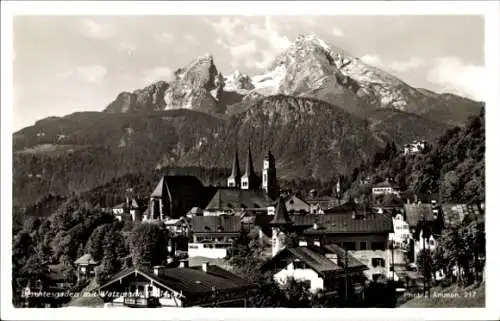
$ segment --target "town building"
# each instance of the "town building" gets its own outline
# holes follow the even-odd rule
[[[106,283],[92,291],[98,293],[105,301],[105,307],[141,307],[145,308],[164,307],[245,307],[249,292],[256,286],[249,282],[218,266],[203,263],[201,267],[188,267],[168,268],[161,266],[157,266],[150,270],[134,267],[123,270],[114,276]]]
[[[310,213],[311,209],[311,207],[309,203],[295,194],[288,194],[290,195],[283,196],[283,197],[287,211],[291,214],[306,214]],[[273,206],[275,206],[279,203],[277,199],[274,203],[273,201]],[[274,215],[274,213],[270,212],[269,215]]]
[[[290,278],[299,281],[306,282],[310,291],[314,293],[321,290],[326,297],[343,298],[347,295],[351,298],[355,297],[362,300],[365,280],[363,272],[369,268],[353,256],[334,244],[330,244],[322,247],[310,245],[308,246],[288,247],[283,249],[270,259],[262,268],[265,271],[272,271],[274,280],[279,284],[284,286]]]
[[[391,179],[387,178],[386,180],[380,183],[376,184],[372,187],[372,195],[375,197],[382,195],[392,194],[395,195],[399,196],[400,192],[400,189],[398,185],[394,183]]]
[[[270,219],[265,216],[257,216],[255,223],[260,229],[260,236],[265,239],[271,235],[272,257],[278,254],[283,248],[305,245],[325,246],[331,244],[335,244],[345,249],[369,268],[364,273],[369,280],[375,280],[389,277],[392,261],[391,242],[388,235],[394,232],[392,217],[386,214],[377,214],[365,213],[357,209],[348,209],[347,212],[330,214],[288,215],[284,201],[281,197],[275,215]]]
[[[147,220],[163,220],[167,218],[178,218],[185,215],[194,207],[203,207],[204,204],[199,204],[203,202],[204,188],[202,183],[197,177],[184,175],[174,176],[166,175],[162,177],[151,195],[148,215]]]
[[[436,248],[438,235],[440,234],[440,228],[441,226],[438,214],[434,213],[432,204],[428,203],[408,203],[404,205],[404,213],[409,227],[411,238],[409,244],[409,251],[408,256],[411,262],[416,262],[419,252],[425,248],[432,250]]]
[[[192,241],[188,245],[188,256],[193,257],[200,256],[210,258],[223,258],[227,256],[228,251],[232,245],[232,243],[239,235],[242,229],[241,222],[241,218],[237,216],[220,215],[222,216],[196,216],[192,218]]]
[[[203,211],[203,216],[218,215],[241,213],[243,211],[256,215],[257,214],[267,214],[268,209],[272,202],[271,198],[267,194],[264,190],[247,190],[223,187],[217,189],[217,190]]]
[[[148,207],[147,203],[140,199],[134,198],[127,196],[126,201],[116,205],[112,207],[112,212],[115,217],[120,221],[125,221],[129,220],[134,221],[142,221],[142,216]]]
[[[410,232],[410,228],[408,223],[404,220],[404,216],[402,213],[398,213],[392,218],[393,220],[394,232],[389,234],[389,238],[393,243],[396,248],[407,249],[410,239],[412,236]]]
[[[77,276],[79,281],[85,279],[91,278],[95,276],[95,267],[97,266],[99,262],[95,261],[91,254],[84,254],[73,263],[76,265],[77,271]]]
[[[405,144],[403,147],[403,154],[406,155],[414,154],[419,153],[425,150],[425,149],[428,145],[429,144],[425,141],[422,141],[416,140],[409,144]]]
[[[187,236],[190,230],[190,223],[187,217],[181,217],[177,219],[168,219],[164,221],[164,224],[168,231],[174,235],[182,235]]]

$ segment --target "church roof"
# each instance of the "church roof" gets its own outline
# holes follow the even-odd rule
[[[203,188],[203,185],[199,179],[193,176],[185,175],[166,175],[162,177],[150,197],[163,197],[167,193],[175,194],[182,191],[183,194],[185,192],[196,193]],[[174,197],[174,195],[171,196]]]
[[[243,190],[235,188],[219,188],[214,195],[208,204],[205,209],[231,209],[254,208],[265,208],[270,205],[272,201],[266,193],[262,190]]]
[[[274,225],[283,224],[292,224],[292,221],[289,216],[288,213],[284,199],[281,197],[279,197],[278,202],[273,220],[269,223]]]

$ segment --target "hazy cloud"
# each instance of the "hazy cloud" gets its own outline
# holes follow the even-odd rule
[[[107,69],[105,67],[98,65],[88,65],[86,66],[81,66],[77,67],[76,71],[78,75],[86,81],[90,83],[97,83],[102,82],[107,73]]]
[[[333,36],[338,37],[343,37],[344,35],[343,30],[339,28],[334,26],[331,31]]]
[[[80,29],[83,35],[89,38],[100,39],[106,39],[111,37],[114,35],[114,31],[111,25],[105,23],[99,22],[89,18],[85,18],[81,23]]]
[[[388,65],[389,68],[396,71],[400,72],[404,72],[413,69],[419,68],[425,65],[425,61],[421,58],[417,57],[412,57],[408,60],[404,61],[394,61],[389,64]]]
[[[173,42],[174,38],[173,34],[166,32],[156,36],[157,39],[164,42]]]
[[[117,48],[118,52],[123,53],[129,56],[133,56],[137,49],[137,46],[131,43],[126,42],[122,42],[120,43],[119,43]]]
[[[197,40],[195,36],[191,34],[187,34],[182,37],[188,42],[194,44],[198,41]]]
[[[382,67],[383,63],[382,64],[382,60],[379,56],[375,55],[371,55],[370,54],[360,57],[360,59],[361,61],[367,64],[377,67]]]
[[[164,67],[157,67],[144,71],[144,75],[143,79],[145,84],[148,85],[155,82],[162,80],[167,82],[172,80],[174,76],[173,72],[170,68]]]
[[[477,100],[484,100],[486,95],[485,90],[486,69],[482,66],[469,64],[464,63],[462,59],[452,56],[447,57],[442,57],[434,59],[433,67],[428,71],[427,80],[442,87],[442,92],[449,92],[468,97]]]
[[[259,23],[245,24],[238,18],[233,18],[223,17],[218,22],[210,23],[216,32],[218,36],[217,42],[229,51],[232,59],[231,64],[235,69],[242,66],[258,68],[265,68],[272,60],[276,54],[288,47],[291,43],[289,39],[285,36],[280,35],[278,25],[273,22],[271,17],[267,16],[263,25]],[[263,45],[257,45],[257,41]],[[259,53],[261,57],[259,61],[258,57]]]

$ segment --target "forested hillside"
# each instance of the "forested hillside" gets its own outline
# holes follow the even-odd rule
[[[484,108],[479,115],[470,118],[465,127],[461,128],[457,127],[451,129],[431,144],[430,148],[421,153],[403,156],[402,151],[392,144],[375,154],[371,162],[365,163],[353,171],[350,181],[352,183],[346,195],[358,195],[363,189],[362,181],[369,177],[373,185],[388,177],[393,178],[403,191],[407,191],[411,194],[415,194],[422,198],[432,194],[440,196],[443,202],[454,202],[467,203],[484,201],[485,197],[485,119]]]

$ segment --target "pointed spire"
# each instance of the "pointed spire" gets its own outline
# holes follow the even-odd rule
[[[250,142],[248,145],[248,152],[247,156],[245,172],[245,176],[250,177],[252,177],[256,175],[254,171],[253,163],[252,158],[250,146]]]
[[[284,199],[281,195],[278,200],[278,202],[273,220],[269,223],[272,225],[287,225],[292,224],[292,222],[288,214],[285,203]]]
[[[238,179],[241,177],[241,173],[239,164],[238,155],[238,150],[236,147],[235,151],[234,160],[233,158],[232,172],[230,178]]]

